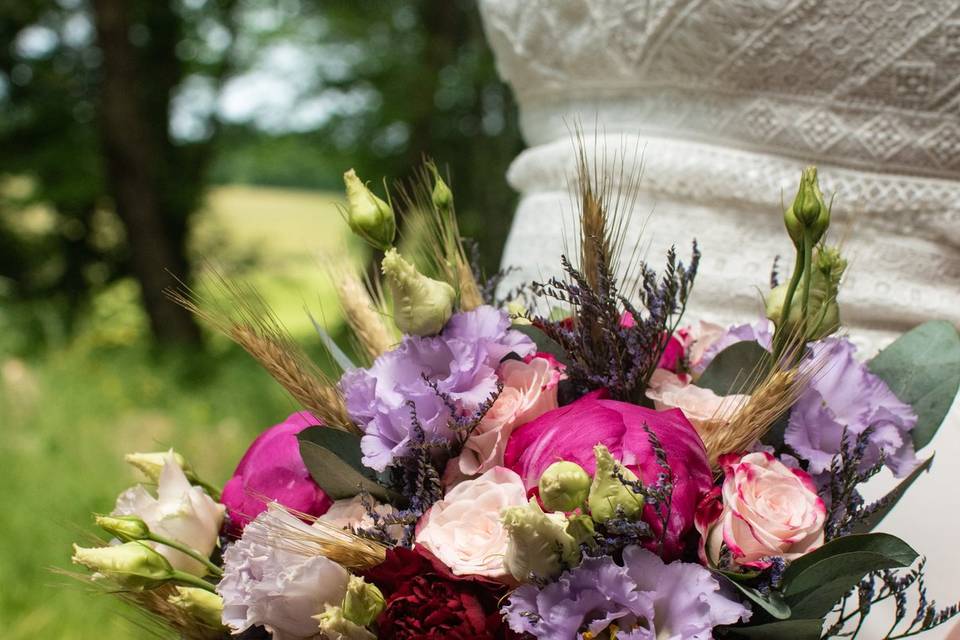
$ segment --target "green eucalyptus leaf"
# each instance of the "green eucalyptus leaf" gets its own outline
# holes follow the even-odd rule
[[[320,488],[334,500],[354,497],[364,490],[380,500],[389,501],[397,497],[378,482],[374,473],[362,464],[362,453],[360,449],[360,438],[354,434],[327,427],[318,426],[307,428],[298,434],[301,457],[311,476]]]
[[[722,576],[728,583],[732,585],[746,597],[761,608],[772,617],[779,620],[784,620],[791,617],[791,609],[778,592],[774,591],[767,596],[761,593],[757,590],[742,583],[741,580],[733,578],[729,573],[724,571],[714,570],[716,574]]]
[[[801,557],[790,564],[784,574],[781,589],[786,601],[794,615],[800,618],[819,618],[825,616],[842,597],[858,584],[864,575],[876,571],[910,566],[918,556],[910,546],[895,536],[881,533],[847,535],[835,539],[813,552]]]
[[[554,356],[561,363],[568,364],[569,360],[568,356],[564,349],[555,341],[549,337],[540,329],[530,324],[513,324],[511,328],[528,336],[536,344],[538,352],[547,353]]]
[[[896,505],[905,493],[921,474],[927,471],[931,467],[934,456],[930,456],[913,471],[882,499],[885,503],[883,507],[872,513],[869,517],[858,523],[853,529],[853,533],[866,533],[874,530]]]
[[[726,627],[719,637],[736,639],[781,640],[819,640],[823,623],[823,619],[792,619],[746,627]]]
[[[722,396],[737,393],[750,393],[756,383],[764,378],[772,366],[772,355],[755,341],[741,341],[731,345],[716,355],[696,382],[699,387],[709,389]]]
[[[915,448],[919,450],[930,442],[943,422],[960,387],[960,335],[951,323],[944,321],[932,321],[923,324],[906,333],[872,359],[867,365],[870,371],[882,379],[899,399],[913,408],[919,418],[917,424],[911,432]]]

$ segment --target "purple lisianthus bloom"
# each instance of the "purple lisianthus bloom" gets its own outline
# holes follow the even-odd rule
[[[508,315],[488,306],[482,306],[474,310],[454,314],[440,335],[428,337],[405,336],[397,348],[381,355],[369,369],[358,369],[346,372],[340,382],[350,416],[365,430],[361,444],[364,465],[381,471],[408,452],[413,424],[413,411],[428,440],[451,441],[455,434],[449,427],[451,419],[470,415],[497,390],[496,369],[501,360],[512,352],[522,357],[535,352],[535,345],[528,337],[511,329]],[[451,403],[458,416],[452,415]]]
[[[751,610],[721,593],[719,582],[701,565],[679,562],[666,564],[655,554],[639,547],[628,547],[623,554],[624,566],[619,566],[610,557],[588,558],[578,567],[564,573],[557,581],[542,588],[527,583],[514,591],[503,611],[510,626],[516,632],[529,633],[539,640],[573,640],[585,632],[597,635],[615,624],[617,640],[654,640],[659,637],[677,640],[711,640],[714,626],[749,620]]]
[[[910,432],[917,423],[916,414],[910,406],[900,401],[883,381],[855,359],[855,346],[847,339],[831,338],[811,345],[810,361],[817,363],[818,370],[807,389],[792,409],[784,441],[809,463],[809,472],[815,476],[828,471],[833,459],[840,451],[844,428],[851,446],[858,436],[871,428],[862,464],[866,468],[877,463],[883,454],[886,465],[900,478],[916,467],[917,461]]]

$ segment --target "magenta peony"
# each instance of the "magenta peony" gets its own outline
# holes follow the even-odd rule
[[[595,466],[593,448],[597,443],[606,446],[614,456],[646,483],[653,484],[664,471],[658,464],[645,426],[658,438],[666,454],[668,463],[674,474],[674,487],[667,531],[664,537],[663,554],[666,559],[677,558],[684,548],[685,538],[692,527],[696,508],[700,500],[712,487],[712,475],[703,443],[694,428],[679,410],[658,411],[623,402],[604,399],[602,390],[587,395],[571,404],[549,412],[515,430],[510,439],[505,454],[505,465],[520,474],[529,495],[535,493],[540,476],[549,465],[559,460],[576,462],[592,474]],[[645,507],[644,518],[659,537],[663,530],[653,506]]]
[[[311,478],[300,456],[299,445],[296,435],[305,428],[321,423],[306,411],[290,415],[284,422],[272,427],[256,438],[243,457],[233,475],[222,490],[222,502],[226,505],[230,517],[231,533],[238,536],[249,522],[266,509],[264,498],[276,501],[288,508],[313,516],[321,516],[333,503]]]

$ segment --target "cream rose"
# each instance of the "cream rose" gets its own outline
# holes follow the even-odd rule
[[[720,424],[725,424],[749,399],[748,395],[734,394],[722,397],[709,389],[701,388],[689,382],[689,376],[681,376],[664,369],[657,369],[651,377],[647,392],[647,396],[654,401],[656,408],[660,410],[679,408],[701,435]]]
[[[535,357],[528,362],[509,360],[500,365],[498,372],[503,388],[496,401],[470,435],[458,460],[459,474],[470,476],[485,472],[494,467],[503,464],[503,457],[507,442],[514,429],[557,407],[557,389],[560,373],[551,361],[545,358]]]
[[[698,526],[704,536],[706,558],[713,566],[719,562],[723,545],[729,550],[734,565],[753,568],[762,568],[769,565],[768,558],[781,557],[789,562],[823,545],[826,509],[810,476],[802,470],[789,468],[767,452],[756,452],[740,455],[723,455],[719,461],[725,476],[721,490],[722,510],[716,509],[720,517],[705,527],[703,512],[698,515]]]
[[[521,478],[514,472],[503,467],[495,467],[479,477],[462,482],[448,492],[444,499],[434,504],[418,524],[416,543],[423,546],[443,562],[457,575],[478,575],[494,578],[504,578],[508,576],[504,563],[509,537],[501,519],[501,512],[504,508],[527,505],[526,492]]]

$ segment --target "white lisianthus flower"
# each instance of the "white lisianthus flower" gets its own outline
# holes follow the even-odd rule
[[[157,498],[150,494],[141,484],[122,493],[118,498],[112,516],[137,516],[145,522],[152,533],[179,543],[209,557],[216,545],[225,510],[224,506],[215,502],[202,488],[192,486],[171,451],[167,457],[158,478]],[[148,543],[167,559],[173,568],[202,577],[207,572],[203,564],[181,552],[161,544]]]
[[[224,601],[223,623],[237,634],[253,626],[262,626],[272,634],[274,640],[301,640],[315,637],[321,630],[315,617],[326,612],[327,605],[340,607],[347,592],[350,575],[342,566],[309,550],[309,545],[298,546],[280,539],[278,532],[303,531],[306,536],[315,535],[315,531],[281,508],[272,505],[246,526],[241,539],[227,548],[224,554],[224,577],[216,588]]]

